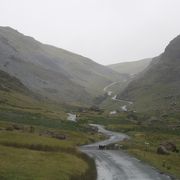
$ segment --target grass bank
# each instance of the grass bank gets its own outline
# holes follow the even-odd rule
[[[156,114],[151,115],[134,113],[132,112],[122,113],[112,116],[101,114],[88,112],[81,115],[81,121],[88,123],[95,123],[104,125],[109,130],[123,133],[128,134],[131,138],[130,140],[126,140],[120,143],[120,147],[124,150],[130,154],[147,163],[158,169],[162,172],[167,173],[175,177],[180,179],[180,153],[171,152],[169,155],[163,155],[157,154],[157,149],[161,143],[170,142],[174,143],[180,151],[180,123],[178,114],[162,114],[154,115]]]
[[[2,121],[0,124],[0,179],[14,180],[15,179],[21,180],[22,179],[46,179],[77,180],[85,179],[90,180],[96,179],[97,174],[95,165],[94,160],[90,158],[84,154],[78,151],[76,147],[78,145],[92,142],[92,139],[97,140],[102,137],[96,134],[90,136],[89,132],[86,133],[67,130],[55,129],[49,129],[42,127],[35,126],[33,132],[29,131],[30,126],[22,124],[7,123]],[[48,132],[58,133],[66,137],[64,140],[53,138],[46,133]],[[15,129],[11,128],[15,126]]]
[[[167,131],[166,134],[163,129],[162,132],[159,130],[153,130],[153,129],[149,127],[149,130],[145,130],[147,129],[147,126],[144,130],[143,127],[139,127],[138,125],[128,124],[124,125],[120,125],[116,126],[114,125],[110,125],[109,124],[108,129],[121,132],[124,132],[130,135],[131,139],[120,142],[121,148],[141,160],[149,164],[158,169],[162,172],[164,172],[173,176],[173,177],[180,178],[180,153],[172,152],[171,151],[169,155],[163,155],[157,154],[157,149],[161,143],[169,142],[173,142],[177,147],[179,150],[180,148],[180,136],[175,134],[175,132],[171,133]]]

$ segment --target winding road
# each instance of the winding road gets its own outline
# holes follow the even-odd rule
[[[96,143],[88,145],[83,146],[79,149],[83,152],[94,158],[96,163],[98,176],[97,180],[170,180],[171,178],[165,174],[161,174],[152,167],[145,164],[135,158],[128,155],[122,151],[120,150],[100,150],[98,149],[99,145],[107,145],[113,143],[115,143],[121,141],[125,138],[130,138],[126,135],[121,133],[112,132],[104,129],[103,126],[92,124],[92,126],[94,126],[98,128],[100,132],[108,136],[110,138],[109,139]]]
[[[123,81],[118,81],[118,82],[114,82],[110,84],[105,87],[104,87],[103,91],[107,93],[109,95],[107,96],[112,96],[111,99],[115,101],[118,101],[124,103],[129,103],[127,104],[131,105],[134,103],[131,101],[124,100],[122,99],[118,99],[116,94],[114,95],[113,91],[109,90],[109,88],[119,83],[120,82],[121,82]],[[127,111],[127,105],[125,105],[121,107],[123,109],[121,110]],[[124,82],[128,81],[126,79],[125,78]]]

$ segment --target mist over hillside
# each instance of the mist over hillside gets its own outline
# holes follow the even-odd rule
[[[54,47],[49,45],[45,45],[35,40],[34,38],[26,36],[13,29],[9,27],[0,27],[0,69],[14,76],[20,80],[27,87],[34,92],[42,95],[47,98],[60,102],[83,104],[91,104],[93,98],[98,95],[102,93],[103,87],[108,84],[115,81],[122,80],[125,76],[124,74],[120,74],[87,58],[67,51],[59,48]]]
[[[0,5],[1,16],[0,21],[0,180],[180,180],[180,36],[176,35],[180,33],[180,0],[153,0],[149,1],[139,0],[76,0],[33,0],[29,1],[19,0],[3,0]]]
[[[137,61],[125,62],[109,65],[107,66],[109,67],[117,72],[122,73],[130,74],[131,75],[135,75],[143,71],[144,70],[148,67],[152,60],[152,58],[148,58],[146,59],[139,60]]]
[[[123,92],[124,93],[119,94],[119,98],[131,99],[135,103],[135,107],[140,111],[147,110],[163,110],[163,109],[175,111],[179,111],[180,105],[180,77],[180,36],[178,36],[172,40],[161,55],[153,59],[152,62],[146,71],[140,74],[135,80],[131,82],[128,86]]]

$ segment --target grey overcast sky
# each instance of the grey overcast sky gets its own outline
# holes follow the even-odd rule
[[[51,44],[82,55],[90,58],[101,64],[110,64],[119,62],[136,60],[149,57],[153,57],[160,54],[171,39],[180,34],[180,0],[0,0],[0,26],[10,26],[27,35],[32,36],[41,42]]]

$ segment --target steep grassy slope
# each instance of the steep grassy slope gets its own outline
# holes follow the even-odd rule
[[[93,96],[101,93],[104,86],[113,81],[120,80],[124,77],[106,67],[98,64],[89,59],[64,50],[58,48],[43,44],[30,37],[24,35],[8,27],[0,27],[0,69],[7,72],[21,80],[29,89],[46,97],[50,99],[55,100],[59,102],[73,103],[86,104],[90,104]]]
[[[0,70],[0,90],[3,91],[8,91],[8,92],[12,90],[14,90],[18,92],[25,93],[27,93],[29,91],[19,80],[14,77],[9,75],[3,71]]]
[[[35,151],[24,149],[25,148],[20,149],[9,147],[0,146],[0,149],[4,156],[0,156],[1,163],[0,164],[0,178],[3,179],[9,180],[16,179],[20,180],[29,179],[42,179],[40,180],[51,179],[58,180],[60,176],[62,180],[69,180],[71,177],[76,176],[77,178],[84,174],[87,170],[88,169],[88,165],[86,162],[79,158],[74,155],[62,152],[55,153],[53,152],[47,152]],[[74,166],[73,163],[77,163],[83,168],[78,168],[78,166]]]
[[[7,117],[5,118],[10,120],[8,121],[14,121],[17,114],[22,114],[22,118],[24,118],[26,122],[28,120],[27,116],[25,119],[25,115],[27,112],[28,117],[33,117],[33,114],[38,114],[47,117],[49,117],[57,119],[65,119],[66,117],[65,109],[62,104],[57,104],[49,100],[44,99],[44,98],[39,95],[35,94],[32,92],[27,88],[16,78],[0,70],[0,111],[1,117]],[[13,112],[14,116],[12,114]]]
[[[122,94],[119,95],[119,98],[129,99],[135,102],[135,106],[138,111],[147,110],[166,110],[179,111],[180,109],[180,52],[180,35],[170,42],[170,44],[166,48],[164,53],[158,57],[154,59],[152,63],[146,72],[142,73],[131,83],[129,85]]]
[[[75,147],[86,143],[92,142],[101,138],[101,136],[91,132],[87,126],[72,122],[66,121],[65,107],[62,108],[62,104],[56,104],[33,93],[27,88],[16,78],[0,70],[0,152],[1,150],[0,159],[0,179],[59,179],[66,180],[73,179],[73,180],[86,178],[88,180],[96,179],[96,171],[94,162],[92,159],[81,153]],[[78,163],[78,167],[74,165]]]
[[[91,141],[89,137],[90,135],[88,132],[84,133],[80,132],[66,131],[58,129],[58,130],[44,128],[34,127],[34,131],[29,131],[30,127],[26,125],[18,124],[8,124],[0,122],[0,148],[1,152],[0,157],[0,179],[9,179],[7,180],[16,179],[58,179],[67,180],[74,179],[72,180],[81,179],[94,180],[96,177],[96,171],[94,161],[90,158],[83,154],[79,152],[76,148],[77,145],[83,144]],[[64,135],[67,139],[58,139],[52,136],[52,134],[57,134]],[[92,138],[97,139],[100,137],[97,135],[91,135]],[[51,131],[51,134],[46,133]]]
[[[150,63],[152,59],[150,58],[146,58],[148,59],[138,60],[140,61],[125,62],[116,64],[108,65],[108,67],[120,73],[124,73],[132,75],[137,74],[141,72],[147,68]]]
[[[122,112],[115,115],[103,114],[86,112],[82,113],[80,117],[80,121],[88,123],[98,124],[102,124],[108,129],[112,131],[117,132],[128,134],[131,138],[128,140],[127,139],[123,141],[119,142],[120,151],[124,150],[129,153],[141,160],[149,164],[158,169],[161,173],[165,172],[173,176],[172,180],[173,179],[180,179],[180,153],[172,152],[168,155],[157,154],[157,149],[160,144],[167,142],[173,142],[177,147],[177,149],[180,149],[180,115],[175,115],[175,113],[170,113],[164,117],[164,113],[157,115],[159,114],[154,115],[146,113],[138,113],[130,111],[128,112]],[[111,146],[113,150],[114,149],[112,144]]]

